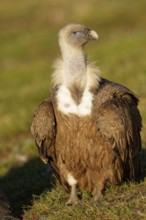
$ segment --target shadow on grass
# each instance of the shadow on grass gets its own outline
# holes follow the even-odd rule
[[[5,176],[0,178],[1,189],[3,190],[7,197],[10,203],[10,205],[13,211],[14,215],[21,219],[21,215],[23,214],[23,208],[32,205],[33,197],[33,195],[38,195],[38,196],[45,190],[51,190],[54,184],[55,184],[55,180],[56,179],[52,178],[52,173],[47,173],[47,166],[43,164],[39,158],[34,158],[23,164],[23,165],[11,168],[9,172]],[[141,160],[142,180],[146,175],[146,148],[143,148],[140,156]]]
[[[0,182],[1,188],[6,195],[10,203],[10,205],[15,216],[16,216],[21,219],[21,215],[23,214],[23,208],[32,204],[33,196],[33,195],[37,195],[39,196],[45,189],[50,190],[52,189],[55,180],[52,180],[51,175],[52,177],[52,174],[48,172],[47,174],[47,166],[42,163],[39,158],[34,158],[23,164],[23,165],[11,168],[9,172],[5,176],[0,178]]]

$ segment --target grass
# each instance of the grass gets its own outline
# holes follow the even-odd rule
[[[105,194],[104,198],[94,205],[91,198],[86,192],[83,192],[82,202],[79,206],[71,207],[66,207],[65,203],[69,195],[65,193],[53,176],[48,172],[48,168],[39,160],[33,139],[30,133],[30,127],[33,115],[37,105],[49,95],[49,89],[51,85],[50,78],[52,70],[52,63],[59,53],[57,41],[57,34],[59,29],[65,24],[71,22],[76,22],[83,23],[95,29],[99,33],[100,39],[97,45],[95,42],[87,45],[86,50],[92,60],[97,60],[97,64],[100,68],[102,72],[102,76],[111,80],[125,85],[137,94],[140,98],[139,108],[142,116],[143,121],[142,140],[143,150],[141,154],[142,166],[142,173],[146,176],[146,81],[146,48],[145,44],[146,34],[146,16],[145,12],[146,2],[143,0],[137,1],[128,0],[118,1],[114,0],[110,1],[79,1],[75,0],[71,2],[64,0],[56,2],[47,0],[42,1],[34,0],[26,0],[23,2],[6,0],[1,4],[0,13],[0,66],[1,70],[0,77],[0,162],[0,183],[9,200],[15,215],[25,220],[34,219],[46,220],[69,219],[139,219],[146,219],[146,180],[138,184],[130,183],[110,188]]]
[[[131,183],[130,185],[124,184],[119,187],[115,187],[111,189],[106,193],[105,197],[96,204],[91,201],[90,195],[84,192],[83,195],[82,202],[80,205],[72,207],[66,207],[64,204],[67,198],[60,186],[56,186],[56,188],[50,192],[46,192],[42,194],[38,199],[38,197],[34,198],[35,203],[32,208],[28,215],[27,213],[26,218],[24,213],[24,219],[28,219],[28,218],[32,219],[32,217],[35,219],[46,219],[55,220],[60,219],[60,214],[62,219],[66,220],[73,219],[86,219],[84,220],[91,219],[131,219],[135,218],[138,219],[142,219],[145,215],[143,214],[145,209],[144,198],[143,194],[145,193],[145,189],[141,184],[137,185]],[[112,208],[111,206],[112,203]]]

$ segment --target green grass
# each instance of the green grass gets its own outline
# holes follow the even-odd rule
[[[111,0],[95,1],[97,0],[85,1],[70,1],[64,0],[56,2],[47,0],[41,1],[36,0],[14,1],[8,0],[1,2],[0,13],[0,70],[0,158],[1,162],[0,167],[0,179],[1,187],[5,192],[8,198],[16,216],[23,216],[23,220],[36,219],[45,220],[70,219],[146,219],[146,205],[144,201],[146,198],[146,180],[139,184],[130,183],[111,188],[106,192],[104,198],[94,205],[89,195],[83,191],[82,203],[78,206],[72,207],[66,207],[65,203],[69,195],[65,193],[59,184],[55,182],[54,177],[50,177],[46,170],[47,166],[43,165],[37,157],[38,153],[34,145],[33,139],[30,133],[30,127],[34,111],[39,103],[49,95],[49,89],[51,85],[50,78],[52,70],[52,63],[59,53],[57,38],[58,30],[67,23],[72,22],[84,23],[97,31],[99,35],[100,39],[97,43],[94,42],[87,45],[86,50],[90,59],[96,61],[102,72],[102,76],[111,80],[122,84],[126,86],[136,93],[140,98],[139,108],[142,116],[143,122],[142,138],[143,150],[141,156],[143,173],[146,177],[146,106],[146,45],[145,41],[146,37],[146,14],[145,12],[146,4],[145,0],[136,1],[136,0],[121,1]]]
[[[29,213],[24,214],[24,219],[30,218],[31,219],[42,219],[57,220],[61,218],[65,220],[74,219],[86,219],[84,220],[93,219],[135,219],[142,219],[142,217],[145,217],[144,211],[145,209],[145,203],[143,194],[146,192],[143,184],[136,185],[131,183],[132,184],[124,184],[121,186],[115,187],[107,192],[106,193],[105,197],[96,203],[93,202],[90,197],[87,193],[83,192],[82,202],[78,206],[70,207],[65,206],[64,204],[68,197],[68,195],[64,193],[60,186],[56,186],[51,192],[46,191],[39,197],[34,197],[34,204]]]

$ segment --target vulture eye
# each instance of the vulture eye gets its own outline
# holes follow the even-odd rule
[[[75,35],[80,33],[80,31],[73,31],[74,36]]]
[[[83,41],[84,37],[84,33],[82,31],[78,31],[74,30],[75,31],[72,31],[69,37],[72,42],[73,43],[80,44],[81,42],[82,39]]]

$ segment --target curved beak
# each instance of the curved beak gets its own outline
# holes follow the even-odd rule
[[[89,33],[89,40],[98,40],[99,38],[98,34],[93,30],[90,30]]]

